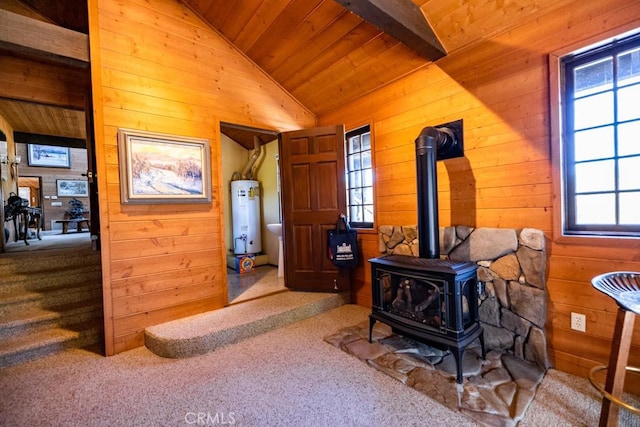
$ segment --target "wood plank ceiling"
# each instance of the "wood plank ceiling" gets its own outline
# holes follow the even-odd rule
[[[182,0],[310,110],[319,116],[431,63],[409,48],[349,11],[333,0],[245,0],[238,2],[223,0]],[[412,0],[419,8],[448,53],[467,48],[563,5],[569,0]]]
[[[185,0],[187,4],[311,111],[320,115],[361,95],[371,91],[412,71],[426,63],[425,59],[332,0],[244,0],[241,5],[223,0]]]
[[[86,127],[84,111],[36,103],[19,101],[8,99],[0,99],[0,113],[12,126],[15,132],[23,132],[32,134],[45,135],[68,138],[86,139]]]
[[[238,2],[223,0],[181,0],[192,10],[208,23],[316,115],[321,115],[431,63],[427,59],[346,9],[335,0],[245,0]],[[448,54],[471,47],[497,34],[506,32],[528,20],[536,19],[574,0],[412,0],[419,8]],[[55,2],[40,0],[22,0],[26,4],[65,28],[82,29],[85,24],[78,21],[83,18],[63,13],[72,5],[87,2],[83,0],[62,0]],[[42,129],[57,136],[71,136],[68,128],[63,135],[56,133],[54,121],[68,123],[50,112],[39,111],[32,115],[51,122],[52,129]],[[14,130],[24,132],[36,132],[35,121],[32,128],[24,116]],[[0,113],[7,114],[8,108],[18,109],[3,102],[0,106]],[[73,132],[75,136],[84,135],[84,130]],[[7,0],[3,3],[14,3],[20,0]],[[52,4],[62,5],[50,11]],[[78,126],[83,127],[82,120],[76,120]],[[253,147],[252,142],[247,142],[248,149]]]

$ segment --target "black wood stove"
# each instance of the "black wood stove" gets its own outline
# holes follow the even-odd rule
[[[372,270],[372,312],[370,316],[370,342],[374,323],[379,321],[391,326],[394,332],[439,347],[449,349],[454,355],[457,366],[457,382],[462,383],[462,358],[465,348],[476,339],[480,340],[483,359],[485,355],[483,330],[479,323],[478,308],[478,286],[476,277],[477,265],[471,262],[456,262],[440,258],[437,192],[436,160],[463,156],[462,123],[458,121],[440,126],[425,128],[416,140],[416,158],[418,185],[418,217],[419,257],[396,255],[383,256],[369,260]]]

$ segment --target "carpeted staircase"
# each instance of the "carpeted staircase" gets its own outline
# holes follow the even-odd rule
[[[98,347],[102,345],[103,321],[100,252],[73,248],[21,253],[7,253],[0,256],[0,368],[30,360],[72,347]]]

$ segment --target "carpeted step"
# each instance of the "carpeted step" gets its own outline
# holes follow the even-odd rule
[[[146,328],[145,333],[145,345],[153,352],[161,357],[178,358],[189,357],[207,353],[225,345],[234,343],[316,315],[340,306],[348,302],[348,295],[331,293],[308,293],[291,291],[277,294],[189,317]]]
[[[99,343],[103,342],[103,330],[101,322],[95,322],[95,313],[91,319],[68,325],[64,327],[50,327],[43,330],[34,331],[7,338],[3,338],[0,342],[0,368],[6,367],[47,356],[69,348],[101,347]],[[81,319],[76,317],[76,321]]]
[[[59,288],[80,283],[101,282],[102,271],[99,263],[86,263],[85,265],[72,267],[60,266],[58,268],[38,269],[35,271],[23,271],[2,276],[2,285],[0,289],[3,293],[10,294],[16,294],[22,291],[33,291],[38,292],[45,291],[52,288]]]
[[[102,297],[102,287],[100,282],[86,283],[80,282],[73,286],[46,288],[42,288],[37,291],[23,291],[19,292],[0,289],[0,324],[5,319],[14,317],[33,309],[41,308],[46,309],[66,304],[74,304],[98,299]]]
[[[10,338],[15,338],[21,335],[29,335],[55,328],[64,327],[74,324],[80,324],[88,322],[97,325],[102,326],[102,303],[100,298],[94,298],[94,299],[71,303],[48,308],[32,307],[21,312],[15,313],[5,316],[0,319],[0,341]]]
[[[4,254],[0,260],[0,368],[54,353],[72,347],[84,347],[103,343],[103,318],[101,253],[78,247],[44,249],[37,252],[13,252]]]
[[[91,265],[100,265],[100,252],[96,251],[89,251],[85,249],[71,248],[66,249],[48,250],[39,251],[37,256],[24,256],[22,252],[8,253],[4,254],[0,260],[0,277],[4,277],[9,278],[14,275],[21,275],[63,268],[70,269]]]
[[[79,332],[69,330],[60,328],[51,328],[46,330],[18,336],[18,337],[3,339],[0,343],[0,367],[6,367],[38,358],[72,347],[76,347],[76,341],[79,337]]]

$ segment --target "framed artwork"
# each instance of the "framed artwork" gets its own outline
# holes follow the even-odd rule
[[[57,193],[58,197],[89,197],[88,181],[79,180],[75,180],[57,179]]]
[[[118,144],[121,199],[122,204],[193,203],[211,203],[210,166],[210,149],[209,140],[176,136],[129,129],[118,129]]]
[[[28,166],[47,167],[71,168],[70,148],[66,147],[32,144],[27,144],[28,158]]]

